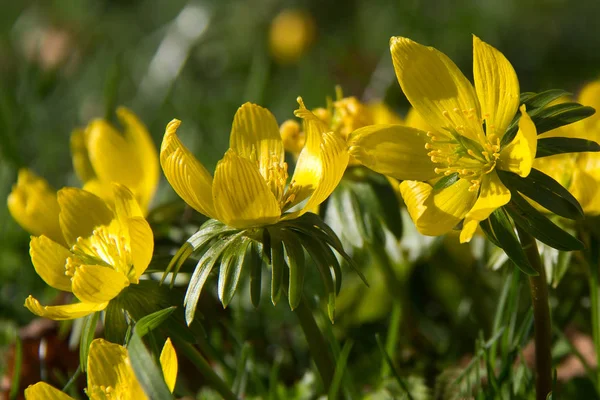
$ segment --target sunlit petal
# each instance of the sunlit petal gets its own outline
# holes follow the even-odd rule
[[[199,212],[209,217],[213,218],[215,215],[212,196],[212,190],[213,178],[204,167],[181,142],[177,136],[176,132],[181,122],[178,120],[173,120],[167,126],[161,148],[160,159],[164,174],[168,181],[175,191],[186,203]]]
[[[452,185],[446,188],[439,190],[434,190],[430,184],[424,182],[412,181],[403,181],[400,185],[400,191],[411,217],[420,233],[431,236],[436,236],[444,234],[453,229],[464,217],[476,201],[476,192],[468,190],[472,183],[465,179],[460,179]]]
[[[482,177],[480,192],[476,202],[466,216],[463,224],[463,228],[460,235],[460,239],[461,243],[469,242],[474,234],[477,227],[480,222],[488,218],[491,213],[498,208],[506,204],[510,201],[511,197],[510,191],[504,185],[499,178],[497,173],[494,171]]]
[[[132,260],[135,270],[135,277],[137,279],[144,273],[151,261],[154,248],[154,239],[152,229],[146,220],[142,217],[135,217],[128,220],[130,241]]]
[[[281,213],[280,206],[261,175],[256,164],[245,158],[239,157],[234,150],[228,150],[223,158],[217,165],[213,185],[213,195],[215,210],[219,220],[230,226],[237,228],[244,228],[254,226],[265,225],[276,222],[279,218]]]
[[[55,388],[44,382],[38,382],[37,384],[31,385],[24,391],[25,399],[28,400],[72,400],[74,399],[58,389]]]
[[[426,132],[400,125],[372,125],[354,131],[348,142],[350,154],[363,165],[379,173],[403,180],[417,180],[424,181],[436,177],[434,166],[429,157],[426,150],[427,136]]]
[[[132,191],[123,185],[119,184],[112,184],[112,188],[114,193],[116,216],[123,222],[132,217],[143,217],[144,213]]]
[[[519,83],[513,67],[503,54],[493,47],[473,35],[473,55],[474,65],[473,69],[476,92],[481,106],[482,115],[486,123],[486,134],[489,141],[493,143],[502,136],[515,115],[519,105]]]
[[[66,271],[65,266],[67,258],[72,254],[64,247],[45,236],[31,237],[30,248],[30,254],[36,273],[49,285],[57,289],[64,291],[71,291],[71,278],[65,274]]]
[[[167,338],[160,355],[160,362],[164,378],[167,385],[170,391],[173,392],[175,385],[177,376],[178,368],[178,362],[176,353],[174,348],[171,342],[170,338]]]
[[[70,147],[73,166],[76,174],[81,182],[85,183],[93,179],[97,178],[96,174],[90,160],[88,150],[85,130],[81,129],[77,129],[72,132],[70,140]]]
[[[26,300],[25,307],[38,316],[55,320],[67,320],[79,318],[91,314],[91,313],[105,309],[108,303],[76,303],[67,305],[51,306],[42,306],[37,299],[30,296]]]
[[[72,281],[72,290],[76,297],[84,303],[104,303],[110,301],[120,293],[130,282],[125,274],[110,267],[94,265],[80,265],[75,271]]]
[[[95,228],[101,225],[108,225],[114,217],[114,213],[110,210],[103,200],[93,194],[83,190],[75,188],[63,188],[58,193],[58,202],[60,206],[60,212],[59,219],[64,236],[68,244],[72,246],[78,237],[86,237],[90,236]]]
[[[431,47],[427,47],[403,37],[391,37],[390,44],[392,58],[396,75],[404,93],[413,107],[418,111],[435,130],[443,133],[450,129],[474,140],[482,133],[480,107],[472,85],[453,62],[446,55]]]
[[[511,171],[523,177],[529,176],[536,154],[537,148],[537,136],[536,127],[527,113],[524,105],[520,108],[521,112],[521,117],[519,121],[519,129],[513,141],[501,151],[497,167],[503,170]]]
[[[582,122],[585,127],[585,131],[592,131],[588,133],[596,133],[591,137],[585,137],[597,141],[600,139],[600,88],[600,80],[595,81],[587,84],[581,91],[578,98],[578,102],[583,105],[593,107],[597,112],[593,115],[583,120]]]

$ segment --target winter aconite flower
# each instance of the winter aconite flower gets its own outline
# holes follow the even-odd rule
[[[529,173],[536,154],[537,141],[536,128],[522,106],[520,110],[519,131],[505,146],[502,141],[505,131],[519,110],[519,84],[514,69],[502,53],[474,36],[473,43],[475,88],[448,57],[432,47],[426,47],[406,38],[396,37],[391,38],[391,51],[396,74],[403,91],[413,107],[432,129],[428,131],[396,125],[375,125],[356,130],[350,140],[350,153],[363,164],[376,171],[401,180],[400,190],[413,220],[421,233],[434,236],[446,233],[463,221],[460,239],[464,243],[470,240],[480,221],[484,220],[496,209],[508,203],[511,197],[510,191],[499,179],[496,169],[511,171],[525,178]]]
[[[122,346],[108,342],[103,339],[94,339],[90,346],[87,364],[87,384],[86,393],[91,400],[112,399],[148,399],[132,369],[127,349]],[[160,354],[160,362],[164,378],[168,388],[173,391],[177,377],[178,365],[177,357],[171,342],[168,338]],[[39,382],[30,386],[25,391],[25,399],[30,400],[67,400],[73,398],[44,382]]]
[[[110,208],[107,203],[92,193],[76,188],[64,188],[58,191],[59,222],[66,246],[59,243],[44,235],[31,238],[30,253],[35,270],[48,285],[63,291],[72,292],[79,302],[67,305],[51,306],[42,306],[32,295],[27,298],[25,305],[33,314],[56,320],[61,320],[78,318],[106,308],[109,302],[130,284],[137,284],[151,261],[154,245],[152,231],[131,191],[123,185],[113,184],[114,207]]]
[[[71,150],[75,172],[83,183],[83,189],[97,195],[108,202],[114,201],[112,183],[119,183],[128,187],[134,194],[145,216],[158,183],[159,175],[158,156],[156,148],[146,128],[136,116],[128,109],[121,107],[116,111],[123,128],[123,133],[118,132],[108,121],[100,119],[93,120],[85,129],[74,131],[71,137]],[[55,192],[46,181],[27,169],[20,169],[17,182],[8,198],[8,207],[13,217],[25,230],[36,236],[43,234],[55,241],[63,244],[58,223],[58,206]]]
[[[284,161],[284,147],[277,123],[274,117],[267,109],[248,103],[241,106],[235,115],[230,137],[230,147],[218,164],[213,177],[179,140],[176,133],[181,121],[173,120],[167,126],[161,149],[160,159],[166,178],[179,196],[200,213],[238,229],[257,227],[274,224],[283,219],[296,218],[325,200],[337,185],[342,176],[348,162],[346,143],[305,107],[299,97],[300,108],[294,113],[304,120],[304,130],[306,134],[306,143],[301,152],[289,185],[287,165]],[[292,208],[303,202],[302,207],[292,212]]]
[[[559,154],[547,157],[536,159],[534,163],[534,167],[551,176],[563,185],[573,194],[580,204],[585,214],[590,215],[600,215],[600,154],[596,152],[583,152],[581,153]],[[540,135],[540,138],[560,137],[579,138],[590,140],[596,142],[600,142],[600,115],[597,113],[591,117],[575,123],[561,127]],[[585,85],[578,97],[577,102],[600,109],[600,80]]]
[[[292,64],[299,61],[313,43],[316,31],[316,25],[314,19],[309,13],[299,10],[288,9],[281,12],[272,21],[269,32],[269,47],[271,55],[275,61],[281,64]]]

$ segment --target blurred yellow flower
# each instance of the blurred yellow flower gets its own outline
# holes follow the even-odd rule
[[[147,214],[149,204],[155,192],[159,178],[159,166],[157,150],[147,129],[130,110],[120,107],[117,111],[117,115],[124,129],[123,133],[119,133],[111,124],[101,119],[93,120],[84,130],[75,130],[71,137],[71,150],[74,168],[77,175],[83,183],[83,189],[97,195],[108,202],[114,202],[112,183],[119,183],[128,187],[135,195],[144,215]],[[55,192],[46,181],[27,169],[20,169],[18,176],[18,180],[8,198],[8,207],[13,217],[25,230],[36,236],[43,234],[61,244],[65,245],[58,223],[58,205]]]
[[[506,129],[519,109],[519,83],[513,68],[503,54],[474,36],[473,40],[475,88],[447,56],[431,47],[426,47],[406,38],[396,37],[391,38],[391,53],[398,80],[409,102],[432,129],[427,131],[399,125],[375,125],[359,129],[352,134],[349,142],[351,155],[366,166],[378,172],[402,180],[400,190],[413,220],[421,233],[434,236],[449,232],[463,220],[460,242],[469,242],[480,222],[485,219],[495,210],[510,201],[510,192],[499,179],[496,168],[513,172],[524,177],[530,172],[537,147],[537,139],[535,126],[522,106],[518,133],[507,146],[501,148],[500,143]],[[434,184],[445,178],[438,186]]]
[[[275,61],[281,64],[292,64],[298,61],[308,49],[314,40],[316,31],[316,26],[314,20],[311,15],[304,11],[296,10],[284,10],[275,17],[271,24],[269,34],[269,46],[271,54]]]
[[[87,386],[86,393],[91,400],[112,399],[148,399],[132,369],[127,349],[122,346],[108,342],[103,339],[96,339],[91,342],[87,364]],[[160,362],[165,382],[172,393],[174,388],[178,369],[178,363],[176,354],[170,339],[167,339],[163,347],[160,357]],[[25,399],[30,400],[63,400],[72,399],[70,396],[44,382],[39,382],[25,389]]]
[[[114,196],[114,208],[110,208],[107,203],[92,193],[76,188],[64,188],[58,191],[58,204],[60,208],[59,221],[66,247],[44,235],[32,237],[30,245],[30,255],[36,272],[48,285],[63,291],[72,292],[80,302],[68,305],[50,306],[42,306],[32,295],[26,299],[25,306],[36,315],[56,320],[61,320],[78,318],[106,308],[109,302],[131,283],[137,284],[140,277],[150,263],[154,247],[152,231],[131,191],[123,185],[113,184]]]
[[[179,140],[176,133],[181,121],[173,120],[167,126],[161,149],[160,159],[166,178],[177,193],[185,202],[202,214],[236,228],[242,229],[273,224],[282,219],[296,218],[324,201],[339,183],[348,162],[348,155],[345,142],[303,105],[302,98],[297,98],[301,107],[294,114],[303,119],[306,143],[300,154],[290,183],[286,186],[288,175],[287,165],[284,161],[284,149],[278,126],[274,117],[267,109],[248,103],[241,106],[235,115],[230,137],[230,148],[218,164],[213,178],[204,167]],[[305,205],[292,213],[291,208],[306,200]]]
[[[591,152],[589,153],[575,153],[555,155],[536,159],[533,166],[552,177],[568,189],[578,201],[587,215],[600,215],[600,154]],[[600,142],[600,114],[596,113],[592,116],[581,121],[561,127],[540,135],[540,138],[559,137],[581,138],[597,142]],[[580,104],[593,107],[597,110],[600,109],[600,81],[596,81],[586,85],[582,90],[577,100]]]

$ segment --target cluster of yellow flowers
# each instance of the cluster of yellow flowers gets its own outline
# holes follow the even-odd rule
[[[262,227],[297,218],[308,211],[314,210],[335,190],[347,167],[361,164],[392,179],[419,231],[426,235],[443,235],[461,224],[460,242],[470,242],[480,222],[511,200],[511,193],[498,176],[497,170],[509,171],[526,178],[534,166],[547,172],[572,191],[588,213],[600,214],[599,157],[592,153],[549,157],[534,162],[538,142],[536,128],[524,106],[519,107],[519,84],[515,71],[503,54],[477,37],[473,37],[474,87],[445,54],[405,38],[391,38],[391,52],[398,81],[413,108],[404,121],[382,103],[363,104],[354,97],[339,98],[328,107],[309,111],[299,97],[295,115],[303,120],[303,126],[288,120],[280,126],[267,109],[246,102],[234,116],[229,147],[212,176],[175,135],[181,122],[173,119],[166,128],[159,156],[148,131],[132,112],[122,108],[117,111],[124,130],[121,134],[107,122],[99,119],[72,134],[71,145],[74,168],[84,188],[64,188],[55,193],[44,180],[28,170],[22,170],[7,202],[14,219],[32,234],[30,252],[34,268],[43,280],[56,289],[73,293],[78,302],[69,305],[43,306],[30,295],[24,305],[36,315],[57,320],[78,318],[102,310],[130,284],[137,284],[153,257],[154,233],[145,219],[159,180],[159,160],[166,178],[177,194],[192,208],[235,229]],[[130,367],[126,349],[99,339],[92,343],[88,364],[88,396],[99,399],[96,393],[127,392],[131,398],[144,398]],[[580,122],[549,135],[600,139],[599,117]],[[160,356],[166,382],[172,391],[178,364],[169,340]],[[27,389],[27,398],[70,398],[42,382]],[[594,83],[581,93],[580,103],[600,106],[600,83]],[[520,115],[517,134],[507,145],[501,146],[503,136],[516,115]],[[294,155],[297,164],[291,177],[284,156],[285,149]]]

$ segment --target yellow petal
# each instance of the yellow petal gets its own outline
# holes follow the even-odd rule
[[[61,231],[59,221],[59,208],[56,193],[48,184],[45,180],[37,176],[31,171],[27,169],[20,169],[18,175],[17,183],[13,187],[7,201],[8,208],[13,218],[26,230],[33,235],[38,236],[43,234],[60,244],[66,244],[65,240]]]
[[[145,125],[141,122],[133,112],[124,107],[117,108],[117,115],[124,129],[124,136],[131,148],[136,154],[135,158],[139,160],[142,173],[141,181],[138,182],[135,189],[142,210],[146,211],[156,190],[160,176],[158,152],[155,144]]]
[[[504,185],[499,178],[496,172],[492,171],[491,173],[485,174],[482,178],[480,191],[476,202],[466,216],[463,225],[463,229],[460,235],[460,242],[463,243],[470,241],[479,223],[488,218],[491,213],[498,208],[506,204],[510,201],[511,197],[510,191]]]
[[[493,47],[473,35],[473,41],[474,79],[476,91],[481,107],[482,115],[486,122],[486,134],[490,142],[494,143],[496,139],[502,137],[506,129],[516,114],[519,104],[519,83],[513,67],[503,54]]]
[[[460,179],[449,187],[439,190],[434,191],[432,186],[427,183],[415,181],[403,181],[400,185],[400,191],[405,202],[410,215],[420,233],[430,236],[436,236],[444,234],[452,230],[464,217],[476,201],[476,192],[468,191],[471,184],[469,180],[464,179]]]
[[[90,160],[88,150],[86,132],[82,129],[77,129],[72,132],[70,140],[70,147],[73,166],[76,174],[80,181],[84,183],[88,182],[89,180],[96,179],[96,174]]]
[[[74,399],[58,389],[55,388],[44,382],[38,382],[37,384],[31,385],[24,391],[25,399],[28,400],[72,400]]]
[[[107,182],[116,182],[121,183],[129,187],[136,188],[142,180],[144,175],[143,166],[138,154],[135,150],[118,131],[106,121],[98,119],[90,123],[86,129],[89,158],[98,178],[102,181]]]
[[[106,202],[110,207],[114,206],[114,194],[113,183],[111,182],[102,181],[96,178],[89,180],[83,185],[82,189],[93,194],[97,196]]]
[[[212,197],[212,188],[213,178],[204,167],[178,139],[176,132],[181,122],[178,120],[173,120],[167,125],[161,148],[160,159],[164,174],[168,181],[175,191],[186,203],[199,212],[213,219],[215,214]]]
[[[105,309],[108,303],[76,303],[67,305],[51,306],[42,306],[37,299],[30,296],[26,300],[25,307],[38,316],[55,320],[67,320],[79,318],[91,314],[91,313]]]
[[[44,236],[31,238],[30,247],[30,255],[37,274],[49,285],[57,289],[70,292],[71,290],[71,278],[65,274],[66,271],[65,266],[67,258],[71,256],[71,252],[61,245]]]
[[[128,353],[126,348],[117,344],[111,343],[103,339],[96,339],[91,342],[88,360],[87,369],[88,393],[98,391],[103,387],[106,388],[110,387],[113,392],[114,399],[148,399],[138,381],[130,364]]]
[[[230,147],[241,157],[254,162],[258,161],[259,169],[262,176],[267,179],[270,167],[274,163],[282,163],[284,159],[284,151],[283,144],[276,119],[268,109],[250,103],[246,103],[238,109],[235,115],[230,136]]]
[[[402,180],[414,180],[425,181],[436,177],[437,175],[434,171],[434,166],[425,147],[427,140],[426,132],[400,125],[371,125],[357,130],[352,133],[348,143],[350,154],[362,164],[376,172]]]
[[[321,146],[321,164],[322,172],[319,181],[310,197],[300,211],[289,216],[288,218],[294,218],[301,215],[306,212],[314,212],[321,203],[326,200],[337,186],[342,178],[348,164],[349,156],[345,141],[338,135],[333,132],[328,132],[323,135],[323,142]]]
[[[371,113],[373,124],[402,124],[403,122],[399,115],[396,114],[391,108],[381,101],[376,102],[372,103],[367,106],[370,113]]]
[[[116,215],[120,220],[125,221],[132,217],[143,217],[145,215],[131,190],[123,185],[113,183],[112,188],[114,193],[115,209]]]
[[[519,121],[519,129],[513,141],[502,150],[499,157],[497,165],[499,169],[513,172],[522,177],[528,176],[530,172],[536,155],[537,147],[537,134],[535,126],[525,109],[525,104],[520,109],[521,113],[521,117]]]
[[[272,224],[279,220],[281,213],[280,206],[261,175],[256,164],[237,155],[235,151],[230,149],[219,162],[216,168],[213,186],[213,199],[218,220],[230,226],[237,228],[244,228]]]
[[[293,120],[286,120],[280,127],[280,134],[283,144],[285,151],[289,152],[297,159],[301,151],[304,146],[306,138],[305,133],[301,130],[300,125],[297,121]]]
[[[582,153],[577,156],[576,164],[573,170],[572,179],[570,183],[569,190],[576,198],[581,205],[586,215],[595,215],[600,214],[600,155],[597,153]]]
[[[590,106],[597,110],[595,114],[587,118],[582,121],[587,130],[594,130],[596,133],[594,140],[598,140],[600,133],[598,132],[600,119],[600,79],[587,84],[581,91],[578,98],[579,103],[585,106]]]
[[[135,277],[137,279],[144,273],[151,261],[154,247],[154,239],[152,229],[146,220],[142,217],[135,217],[128,220],[131,251],[132,260],[135,270]]]
[[[129,285],[129,280],[125,274],[109,267],[94,265],[80,265],[75,271],[72,282],[72,290],[76,297],[84,303],[104,303],[109,301],[116,297],[123,289]]]
[[[453,62],[444,54],[433,48],[421,45],[409,39],[400,37],[392,37],[390,43],[392,58],[396,75],[404,93],[412,105],[434,130],[443,133],[449,128],[476,141],[482,133],[480,107],[472,85]]]
[[[177,356],[174,348],[171,342],[170,338],[167,338],[160,355],[160,362],[164,378],[167,385],[170,391],[173,392],[175,386],[178,370],[178,365]]]
[[[62,230],[67,243],[72,246],[78,237],[86,237],[90,236],[95,228],[101,225],[108,225],[114,217],[114,213],[110,210],[104,201],[95,195],[86,191],[75,188],[63,188],[58,193],[58,202],[60,206],[60,213],[59,218]]]
[[[405,119],[404,125],[410,127],[418,129],[422,131],[428,132],[434,130],[421,115],[414,108],[410,108],[406,116],[406,121]]]

